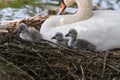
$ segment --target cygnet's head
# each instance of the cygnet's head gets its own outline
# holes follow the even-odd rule
[[[50,38],[53,39],[57,39],[55,40],[59,41],[63,40],[63,34],[59,32],[57,32],[54,37]]]
[[[70,29],[69,31],[65,36],[65,37],[69,37],[76,38],[77,36],[77,31],[74,29]]]
[[[18,34],[23,33],[28,31],[27,25],[25,23],[21,23],[19,24],[17,30],[18,28]]]

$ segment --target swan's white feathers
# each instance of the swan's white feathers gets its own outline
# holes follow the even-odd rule
[[[93,14],[94,15],[90,18],[89,19],[78,22],[68,24],[60,26],[58,26],[58,24],[60,25],[59,21],[57,21],[63,18],[59,16],[51,18],[47,20],[46,21],[43,25],[44,31],[42,28],[41,30],[41,34],[45,36],[43,37],[48,40],[51,40],[51,37],[55,35],[56,32],[61,32],[65,35],[69,30],[73,28],[74,29],[76,29],[79,35],[78,34],[78,38],[86,39],[87,40],[96,45],[98,50],[108,49],[119,48],[120,48],[120,12],[114,11],[94,11]],[[65,21],[61,21],[61,23],[63,22]]]

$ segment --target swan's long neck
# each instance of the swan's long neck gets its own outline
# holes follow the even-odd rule
[[[87,19],[91,17],[93,13],[92,12],[92,1],[90,0],[75,0],[78,6],[78,10],[76,14],[74,14],[74,17],[78,18],[79,21]]]
[[[76,2],[78,6],[78,10],[77,13],[76,13],[73,15],[63,15],[55,16],[46,20],[42,25],[41,30],[40,31],[42,35],[47,36],[46,34],[49,30],[53,29],[52,30],[56,27],[58,27],[68,24],[70,24],[80,21],[90,18],[92,15],[92,1],[90,0],[75,0],[75,2]]]
[[[60,22],[55,25],[57,26],[62,26],[67,24],[71,24],[79,21],[85,20],[91,17],[93,13],[92,12],[92,1],[90,0],[75,0],[75,2],[76,2],[78,7],[78,11],[73,15],[64,15],[60,16],[61,18],[60,17]]]

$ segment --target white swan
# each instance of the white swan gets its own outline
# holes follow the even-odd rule
[[[96,45],[97,50],[105,50],[109,49],[120,48],[120,12],[108,10],[106,10],[92,11],[92,1],[90,0],[64,0],[65,4],[68,6],[74,2],[76,2],[78,6],[78,12],[76,14],[72,15],[60,15],[49,18],[44,22],[40,30],[41,34],[42,34],[44,39],[51,40],[51,37],[54,36],[56,32],[61,32],[65,35],[70,29],[74,29],[77,30],[78,34],[78,38],[87,40]],[[63,7],[62,9],[64,9]]]

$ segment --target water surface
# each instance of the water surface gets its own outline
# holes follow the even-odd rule
[[[56,14],[56,12],[57,12],[59,8],[58,5],[58,1],[60,0],[0,0],[0,22],[13,20],[16,19],[20,19],[27,18],[37,15],[47,16],[51,14]],[[106,9],[111,8],[115,10],[120,10],[120,2],[117,0],[91,0],[93,1],[93,5],[97,4],[99,3],[103,9]],[[72,6],[71,7],[66,9],[66,12],[71,12],[69,13],[73,12],[74,13],[77,9],[76,5]],[[53,12],[49,12],[50,9],[51,11],[51,9],[55,11],[55,13]],[[73,7],[75,8],[70,8]]]

